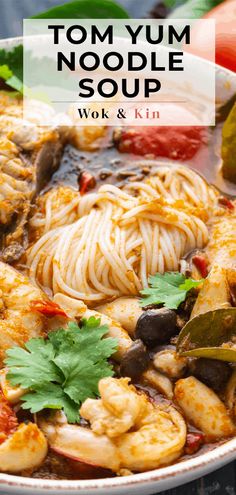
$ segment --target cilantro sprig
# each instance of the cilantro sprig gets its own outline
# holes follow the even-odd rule
[[[8,368],[7,378],[13,386],[20,386],[24,389],[28,389],[27,393],[22,397],[22,409],[29,409],[33,414],[46,408],[63,410],[67,416],[68,422],[73,423],[80,422],[79,412],[80,404],[89,397],[93,398],[99,395],[98,388],[98,383],[101,378],[113,375],[112,367],[107,360],[115,352],[117,345],[117,340],[113,338],[102,338],[108,333],[108,325],[100,325],[100,319],[92,317],[87,320],[83,319],[80,326],[72,322],[68,324],[68,329],[59,329],[48,334],[48,339],[38,338],[32,338],[26,343],[25,348],[15,347],[8,350],[5,362]]]
[[[23,93],[23,45],[18,45],[9,51],[4,49],[0,49],[0,78],[4,80],[8,86],[14,89],[19,93]]]
[[[129,18],[129,14],[124,7],[114,0],[74,0],[69,2],[68,1],[32,16],[32,19],[66,19],[85,19],[90,18],[99,19],[97,18],[106,19],[122,19]],[[37,94],[36,97],[34,93],[32,96],[28,88],[26,88],[23,83],[23,46],[22,44],[15,47],[11,50],[0,49],[0,79],[3,79],[8,86],[14,89],[18,93],[23,94],[29,94],[29,96],[35,98],[45,101],[45,95]],[[46,72],[48,69],[48,61],[45,56],[45,60],[46,68]],[[44,67],[40,69],[44,71]]]
[[[22,93],[23,93],[23,84],[21,80],[16,76],[13,73],[11,69],[10,69],[8,65],[4,64],[5,65],[0,65],[0,78],[4,80],[8,86],[16,90],[17,92]]]
[[[150,287],[143,289],[140,294],[147,296],[141,299],[141,306],[144,307],[149,305],[158,304],[163,304],[164,307],[171,309],[177,309],[182,302],[186,299],[187,294],[191,289],[199,286],[203,281],[203,279],[197,281],[190,278],[187,278],[182,274],[178,272],[167,272],[163,274],[158,273],[153,276],[149,276],[149,281]]]

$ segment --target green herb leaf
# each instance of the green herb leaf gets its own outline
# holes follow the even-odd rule
[[[222,3],[223,0],[188,0],[187,2],[173,10],[169,16],[168,17],[172,19],[189,19],[200,18],[205,14],[221,3]]]
[[[60,381],[59,371],[53,362],[53,358],[55,357],[55,352],[52,344],[48,341],[41,338],[33,338],[28,341],[25,346],[25,350],[19,347],[13,347],[7,351],[7,356],[6,363],[9,369],[8,378],[11,382],[12,385],[21,385],[22,388],[33,388],[51,381]]]
[[[236,328],[236,308],[234,307],[217,309],[200,314],[188,321],[179,334],[177,345],[177,351],[184,356],[204,357],[231,362],[236,362],[236,350],[235,346]]]
[[[23,83],[19,78],[14,75],[13,76],[6,80],[7,85],[14,89],[20,93],[23,94],[23,91],[24,87]]]
[[[23,93],[23,46],[19,45],[12,50],[8,51],[4,49],[0,49],[0,78],[4,79],[7,85],[14,89],[18,92]]]
[[[5,64],[0,66],[0,78],[4,79],[5,81],[10,78],[11,78],[13,74],[11,70],[9,69],[8,65]]]
[[[4,49],[0,49],[0,65],[7,65],[8,67],[11,71],[19,80],[23,81],[23,46],[22,44],[15,47],[11,50],[9,51]]]
[[[167,272],[163,274],[156,273],[158,274],[149,277],[149,283],[151,287],[142,290],[140,294],[147,296],[147,297],[141,299],[141,306],[143,307],[154,304],[162,304],[166,307],[170,309],[177,309],[180,304],[184,301],[189,290],[200,285],[203,281],[202,279],[198,281],[192,279],[188,279],[182,274],[178,272]]]
[[[6,83],[6,84],[14,89],[18,92],[23,93],[23,84],[12,72],[8,66],[9,65],[1,65],[0,68],[0,78],[2,78]]]
[[[112,0],[75,0],[59,6],[53,7],[48,10],[41,13],[37,14],[32,17],[34,19],[53,19],[53,18],[57,19],[61,18],[68,19],[102,19],[129,18],[127,11],[119,4]]]
[[[61,386],[53,383],[48,383],[50,384],[40,386],[40,387],[34,389],[34,393],[30,392],[23,396],[23,402],[21,407],[24,409],[30,409],[31,413],[36,413],[46,408],[54,409],[59,410],[63,409],[66,415],[69,422],[74,423],[79,422],[79,418],[78,405],[76,402],[71,400],[63,390]]]
[[[61,329],[49,333],[48,340],[32,338],[23,349],[15,347],[8,350],[5,362],[9,369],[7,377],[12,385],[18,385],[29,390],[27,394],[22,397],[22,409],[30,409],[32,413],[40,411],[45,408],[62,409],[65,413],[69,422],[79,422],[79,407],[86,398],[98,397],[98,383],[101,378],[113,375],[113,370],[107,359],[115,352],[117,345],[117,340],[112,338],[103,338],[108,332],[108,325],[100,325],[100,320],[92,317],[87,320],[82,320],[80,328],[76,323],[69,323],[67,330]]]
[[[232,347],[233,348],[213,347],[207,347],[205,348],[200,348],[191,350],[184,352],[181,353],[182,356],[203,358],[214,359],[216,359],[221,361],[232,362],[230,363],[236,362],[236,349]]]
[[[184,282],[179,285],[179,289],[187,291],[191,290],[193,288],[198,287],[202,282],[203,284],[204,279],[196,280],[194,280],[190,278],[186,278]]]
[[[166,7],[169,8],[173,8],[184,3],[186,3],[187,0],[164,0],[163,2]]]
[[[73,354],[70,350],[71,346],[71,342],[67,340],[61,345],[59,354],[54,360],[55,363],[65,376],[64,389],[70,398],[76,401],[79,394],[82,403],[88,397],[94,397],[98,395],[98,383],[100,379],[106,376],[113,376],[112,368],[108,365],[107,360],[115,351],[117,342],[111,338],[101,339],[107,333],[108,329],[107,325],[100,326],[100,320],[92,317],[88,320],[82,320],[82,326],[79,332],[77,326],[72,323],[68,325],[73,343]],[[53,337],[55,346],[55,337]],[[78,354],[80,358],[78,362]]]

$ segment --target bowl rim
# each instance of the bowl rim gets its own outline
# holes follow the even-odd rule
[[[193,458],[181,461],[169,466],[160,468],[154,470],[122,477],[103,478],[87,480],[56,480],[33,478],[17,476],[12,474],[0,474],[0,487],[28,489],[36,488],[49,491],[51,490],[77,492],[88,490],[91,492],[100,489],[111,488],[129,488],[155,482],[164,482],[174,477],[177,483],[177,478],[183,477],[182,483],[186,483],[190,478],[193,479],[206,473],[216,469],[233,460],[236,456],[236,437],[230,440],[208,452],[199,455]]]
[[[209,451],[188,459],[182,460],[169,466],[159,468],[154,470],[122,477],[113,477],[84,480],[55,480],[25,477],[11,474],[0,473],[0,488],[7,488],[12,492],[15,488],[22,489],[31,489],[63,492],[67,491],[79,493],[81,491],[88,490],[92,492],[103,489],[131,488],[137,485],[146,485],[150,483],[164,482],[175,477],[175,487],[179,484],[188,482],[191,479],[195,479],[200,476],[216,469],[236,458],[236,438],[228,440]],[[24,40],[22,36],[8,38],[0,39],[0,47],[13,47]],[[206,63],[214,65],[216,69],[230,76],[236,77],[235,73],[210,61],[205,60]],[[184,479],[180,480],[181,476]]]
[[[195,58],[202,61],[203,64],[212,65],[218,70],[225,72],[228,76],[232,76],[236,78],[236,73],[225,67],[215,63],[215,62],[203,58],[198,55],[188,52],[187,55],[191,57]],[[11,46],[11,45],[14,47],[16,43],[23,43],[23,39],[24,37],[23,35],[21,36],[4,38],[0,38],[0,48],[4,47],[4,44]]]

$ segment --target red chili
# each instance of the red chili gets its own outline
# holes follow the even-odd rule
[[[61,316],[67,318],[68,318],[68,316],[64,310],[56,303],[52,301],[41,300],[34,300],[36,301],[31,301],[30,306],[32,311],[35,311],[40,313],[48,317]]]
[[[16,430],[18,425],[18,421],[15,413],[1,392],[0,395],[0,444],[4,442],[8,437],[10,435]]]
[[[204,441],[204,435],[201,433],[197,433],[191,432],[193,433],[188,433],[187,436],[185,447],[185,453],[189,455],[191,455],[197,452],[203,443]]]
[[[88,172],[85,171],[81,173],[79,180],[79,190],[81,195],[85,194],[88,190],[94,188],[96,184],[96,181],[93,175]]]
[[[208,273],[208,268],[206,259],[202,256],[198,255],[194,255],[196,256],[193,256],[192,261],[196,267],[199,271],[202,277],[205,278],[207,277]]]
[[[234,210],[234,206],[233,202],[226,197],[222,196],[223,197],[220,197],[218,201],[220,205],[227,208],[232,211]]]
[[[152,155],[156,157],[161,157],[185,161],[193,158],[202,146],[207,143],[208,139],[207,131],[203,128],[199,126],[154,126],[148,126],[144,127],[131,127],[114,133],[114,141],[120,152],[130,153],[142,156],[148,155]]]

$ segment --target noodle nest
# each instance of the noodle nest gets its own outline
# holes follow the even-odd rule
[[[164,166],[154,169],[151,177],[142,182],[131,182],[122,190],[113,185],[102,185],[97,192],[87,194],[81,197],[77,191],[67,188],[54,189],[42,198],[38,211],[31,220],[31,229],[40,237],[28,252],[27,261],[30,276],[40,285],[51,289],[53,293],[61,292],[69,296],[83,300],[89,305],[95,305],[105,299],[126,295],[137,295],[142,288],[148,286],[148,276],[160,272],[178,270],[180,259],[191,249],[204,247],[208,240],[208,231],[207,222],[217,209],[218,193],[193,171],[181,166]]]

